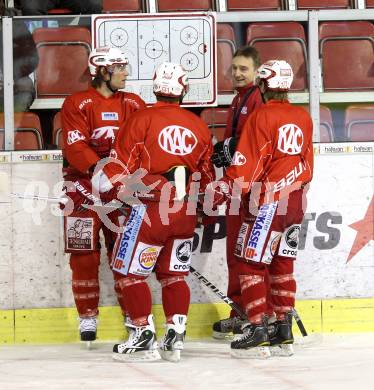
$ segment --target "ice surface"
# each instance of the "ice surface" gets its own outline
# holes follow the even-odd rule
[[[369,390],[373,389],[374,351],[374,333],[366,334],[334,335],[312,335],[297,342],[295,346],[295,355],[291,357],[273,357],[267,360],[247,359],[232,359],[229,354],[229,342],[208,340],[186,342],[181,362],[173,363],[164,361],[143,363],[126,363],[113,361],[111,355],[112,344],[96,342],[92,350],[86,350],[84,344],[52,345],[28,345],[0,346],[0,390],[7,390],[76,390],[175,389],[211,389],[284,390],[288,389],[323,390]]]

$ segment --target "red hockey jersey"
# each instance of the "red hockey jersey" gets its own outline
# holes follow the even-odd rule
[[[117,92],[108,98],[104,97],[95,88],[91,87],[86,91],[78,92],[66,98],[61,110],[62,118],[63,150],[64,158],[69,162],[69,167],[64,171],[70,174],[86,174],[89,168],[98,162],[101,158],[108,157],[116,135],[121,124],[126,121],[133,112],[146,107],[144,101],[137,95],[131,93]]]
[[[231,181],[241,177],[250,184],[244,188],[244,192],[248,192],[255,182],[262,182],[260,203],[278,200],[288,195],[292,191],[311,181],[313,173],[313,146],[312,142],[313,124],[310,116],[304,108],[293,106],[287,101],[279,101],[271,100],[253,113],[244,126],[231,166],[227,168],[226,175]]]
[[[210,160],[213,146],[211,134],[206,124],[199,117],[175,104],[157,102],[154,106],[136,113],[121,127],[116,139],[113,155],[126,164],[131,174],[139,168],[145,168],[150,175],[164,174],[172,168],[178,166],[184,166],[188,168],[190,173],[201,172],[201,187],[203,188],[215,178],[214,168]],[[108,170],[109,176],[119,172]]]

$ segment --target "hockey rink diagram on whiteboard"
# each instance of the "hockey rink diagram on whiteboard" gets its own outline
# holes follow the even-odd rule
[[[215,26],[215,16],[212,12],[208,14],[188,15],[163,14],[152,17],[140,15],[93,16],[93,47],[105,46],[116,47],[124,51],[129,60],[129,74],[126,84],[126,91],[139,94],[148,103],[156,102],[152,90],[152,80],[154,71],[159,64],[165,61],[169,61],[182,64],[188,74],[190,82],[190,89],[184,100],[184,105],[215,105],[217,91],[216,93]]]

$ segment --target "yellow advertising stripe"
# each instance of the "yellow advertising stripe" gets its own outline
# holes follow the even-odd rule
[[[79,341],[77,313],[75,308],[54,308],[50,309],[10,310],[0,311],[0,343],[67,343]],[[345,299],[343,300],[312,300],[298,301],[296,308],[309,334],[325,332],[374,332],[374,299]],[[211,327],[214,322],[229,315],[230,307],[223,303],[211,303],[207,304],[191,304],[188,317],[187,336],[192,339],[206,338],[211,336]],[[98,341],[119,341],[124,339],[126,335],[120,310],[118,307],[101,307],[100,312],[98,330]],[[163,325],[165,320],[161,304],[153,306],[158,337],[162,335],[164,331]],[[294,322],[295,335],[300,335],[298,328]]]
[[[374,299],[370,298],[366,299],[351,299],[329,300],[322,301],[322,313],[323,325],[322,329],[324,333],[346,333],[353,332],[357,333],[364,332],[374,332]]]
[[[15,339],[14,328],[14,311],[12,310],[0,310],[0,344],[13,344]]]

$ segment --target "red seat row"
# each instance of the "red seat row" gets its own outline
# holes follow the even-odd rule
[[[174,0],[156,0],[157,12],[165,12],[211,10],[217,10],[218,1],[210,0],[180,0],[177,2]],[[226,0],[227,11],[238,12],[236,11],[277,10],[288,9],[287,2],[280,0]],[[300,10],[327,9],[345,9],[354,8],[354,1],[350,0],[296,0],[296,8]],[[141,0],[103,0],[103,12],[144,12],[146,3]],[[366,8],[374,7],[374,0],[366,0]]]
[[[345,112],[345,128],[347,140],[356,142],[367,141],[374,141],[374,104],[349,105]],[[41,126],[39,118],[37,114],[30,112],[24,113],[16,113],[14,118],[15,136],[15,150],[43,150],[43,138]],[[228,108],[218,107],[216,108],[207,108],[202,111],[200,116],[208,125],[217,141],[223,139],[227,118]],[[334,131],[331,113],[327,107],[320,106],[320,134],[321,142],[334,142]],[[53,122],[53,142],[59,150],[62,148],[61,127],[61,117],[60,112],[55,114]],[[0,150],[4,150],[4,114],[0,114]]]
[[[374,141],[374,104],[363,104],[361,105],[352,105],[347,107],[345,113],[345,124],[346,140],[355,142]],[[207,108],[202,111],[200,115],[203,120],[207,123],[214,137],[219,141],[223,140],[228,112],[228,108],[219,107],[217,108]],[[331,112],[329,108],[324,106],[320,106],[320,142],[332,142],[336,141],[335,138],[333,122]],[[308,110],[308,105],[303,107]]]
[[[347,22],[324,22],[319,25],[320,53],[324,91],[345,91],[374,89],[374,67],[373,63],[374,41],[374,24],[368,21],[351,21]],[[65,97],[76,91],[82,90],[88,87],[90,80],[87,68],[87,61],[91,46],[91,35],[89,30],[83,27],[71,26],[55,28],[44,28],[36,29],[33,34],[40,60],[35,74],[37,98]],[[263,62],[275,58],[284,59],[290,63],[294,70],[295,77],[291,90],[296,91],[305,91],[308,86],[308,66],[306,37],[303,26],[297,22],[265,22],[249,24],[246,31],[246,41],[258,49]],[[218,24],[217,35],[218,93],[232,93],[233,89],[230,71],[232,57],[236,47],[235,32],[230,24]],[[346,62],[349,57],[349,65],[342,70],[342,65]]]

